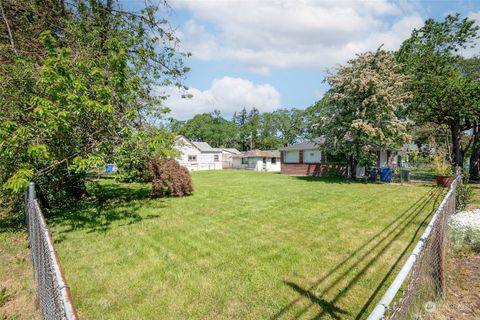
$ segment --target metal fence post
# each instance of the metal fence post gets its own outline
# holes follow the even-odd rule
[[[36,199],[36,195],[35,184],[34,182],[30,182],[28,186],[28,197],[29,203]]]

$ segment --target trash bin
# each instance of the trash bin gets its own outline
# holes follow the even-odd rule
[[[372,168],[368,170],[367,175],[367,180],[370,182],[376,182],[377,172],[377,168]]]
[[[404,182],[410,182],[410,170],[401,169],[401,181]]]
[[[113,164],[107,164],[105,168],[106,173],[112,173],[113,171]]]
[[[392,169],[388,167],[384,167],[380,168],[380,181],[383,182],[390,182],[392,178]]]

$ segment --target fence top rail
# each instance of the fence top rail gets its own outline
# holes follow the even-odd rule
[[[460,175],[451,183],[449,190],[443,199],[441,203],[435,212],[420,239],[417,243],[408,259],[404,264],[394,280],[366,320],[379,320],[383,318],[390,305],[403,284],[405,280],[408,276],[416,260],[431,232],[436,221],[447,204],[448,200],[453,196],[454,198],[457,182],[461,177]]]
[[[52,236],[47,225],[40,206],[36,198],[35,187],[34,183],[30,182],[28,189],[27,204],[30,209],[28,214],[34,214],[39,225],[42,234],[40,235],[44,238],[47,245],[48,252],[46,252],[51,262],[52,260],[53,274],[61,295],[61,301],[65,314],[66,320],[78,320],[78,315],[72,301],[70,290],[66,283],[65,279],[56,250],[54,248]]]

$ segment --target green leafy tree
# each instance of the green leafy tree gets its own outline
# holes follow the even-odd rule
[[[118,167],[119,171],[117,179],[123,182],[151,182],[153,177],[149,163],[152,160],[162,158],[170,158],[178,156],[178,150],[175,149],[175,135],[176,134],[152,127],[146,128],[141,131],[131,133],[123,138],[118,146],[115,146],[114,155],[114,160]]]
[[[245,107],[243,107],[241,111],[237,113],[234,113],[232,121],[236,124],[239,129],[238,136],[238,148],[243,151],[244,151],[248,150],[250,142],[249,139],[249,134],[245,127],[246,124],[249,119],[249,116],[247,111]]]
[[[204,141],[215,147],[232,147],[236,145],[237,139],[238,128],[234,123],[223,118],[218,110],[213,112],[201,114],[195,116],[184,124],[179,131],[179,133],[190,139],[197,141]]]
[[[413,30],[411,37],[404,42],[396,55],[398,61],[404,65],[404,71],[412,77],[409,87],[413,94],[413,99],[410,105],[410,115],[419,123],[430,122],[440,125],[448,125],[451,134],[452,154],[453,165],[463,167],[465,148],[462,141],[464,131],[471,129],[479,115],[479,85],[477,79],[462,72],[460,50],[473,47],[479,27],[475,25],[474,20],[462,19],[457,15],[447,15],[444,21],[438,22],[431,19],[426,20],[423,27]]]
[[[463,140],[466,140],[465,153],[470,152],[469,165],[469,175],[470,179],[475,180],[479,180],[480,164],[480,120],[478,116],[469,120],[472,126],[470,134],[467,134]],[[459,66],[461,74],[465,77],[467,77],[472,81],[476,83],[480,82],[480,57],[473,57],[471,58],[461,58],[459,62]]]
[[[282,144],[281,138],[278,135],[278,121],[276,113],[262,113],[260,116],[259,130],[258,134],[256,147],[260,149],[269,150],[275,149],[279,148]]]
[[[405,89],[410,79],[401,73],[401,67],[395,60],[393,54],[380,48],[376,51],[358,54],[356,58],[349,61],[347,65],[339,67],[336,73],[325,78],[331,88],[324,99],[320,100],[315,107],[317,114],[316,126],[318,134],[324,136],[326,140],[326,147],[334,152],[348,155],[351,160],[351,174],[354,179],[357,164],[366,165],[371,165],[373,160],[371,149],[372,145],[378,145],[382,147],[394,147],[406,142],[409,138],[407,133],[408,121],[402,117],[405,103],[412,95]]]
[[[281,146],[285,146],[293,143],[298,140],[302,140],[307,137],[308,121],[308,115],[306,111],[297,109],[280,109],[273,112],[275,116],[276,120],[277,134],[281,141]]]
[[[260,126],[260,113],[258,109],[254,107],[250,111],[248,115],[247,119],[245,123],[241,128],[242,136],[244,140],[242,144],[246,145],[246,150],[252,150],[258,148],[258,142]]]
[[[23,189],[31,179],[37,182],[39,196],[45,205],[52,205],[62,197],[81,197],[85,192],[85,177],[89,169],[102,164],[103,160],[112,153],[117,145],[149,128],[149,123],[163,116],[168,110],[162,106],[162,98],[153,94],[154,86],[175,85],[181,86],[181,80],[188,69],[183,66],[184,55],[176,51],[178,41],[166,20],[157,18],[159,10],[157,6],[146,6],[138,12],[124,11],[116,1],[36,1],[30,0],[20,3],[14,0],[4,0],[0,9],[3,19],[0,53],[0,81],[2,88],[0,96],[0,183],[5,192],[16,193]],[[49,14],[54,15],[54,20],[49,18]]]

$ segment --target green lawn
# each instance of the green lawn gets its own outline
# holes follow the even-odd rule
[[[313,178],[285,176],[278,174],[237,171],[193,172],[195,194],[185,198],[149,199],[149,184],[118,184],[109,179],[89,186],[96,197],[49,217],[57,249],[81,319],[313,319],[364,319],[387,287],[419,237],[444,191],[433,187],[351,183]]]
[[[33,273],[30,257],[27,235],[21,222],[24,218],[20,215],[7,214],[0,206],[0,320],[35,320],[40,318],[35,306],[35,291]]]

